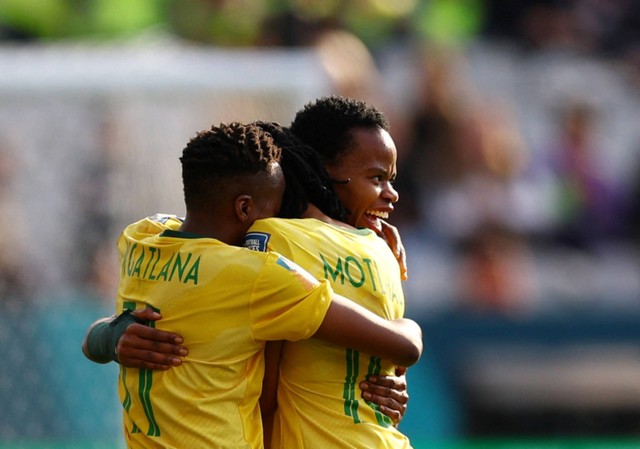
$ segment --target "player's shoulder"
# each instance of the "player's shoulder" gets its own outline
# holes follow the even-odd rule
[[[263,268],[267,270],[273,278],[272,278],[277,283],[286,282],[286,278],[291,278],[290,282],[302,283],[307,288],[311,288],[318,285],[319,281],[298,264],[286,257],[275,251],[268,251],[270,252],[264,253],[266,258]]]
[[[294,226],[298,226],[297,222],[305,221],[302,219],[296,219],[273,217],[269,217],[267,218],[263,218],[255,221],[249,230],[262,229],[277,229],[288,228]]]
[[[182,219],[174,215],[164,214],[157,214],[153,216],[148,216],[126,226],[123,232],[123,236],[134,237],[140,239],[154,235],[156,235],[166,230],[176,230],[182,225]]]
[[[298,236],[307,232],[304,225],[305,219],[288,219],[273,217],[257,220],[248,231],[244,240],[244,246],[251,249],[259,251],[267,251],[269,246],[269,242],[273,237],[277,238],[281,236],[284,238],[297,240]]]
[[[184,218],[173,214],[159,213],[145,218],[150,222],[160,226],[166,227],[170,229],[176,229],[184,223]]]

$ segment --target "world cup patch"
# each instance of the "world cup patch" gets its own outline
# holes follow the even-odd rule
[[[244,246],[249,249],[256,251],[267,251],[267,244],[270,238],[270,234],[261,232],[250,232],[246,234],[244,241]]]

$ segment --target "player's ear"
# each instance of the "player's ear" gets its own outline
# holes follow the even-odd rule
[[[250,219],[253,211],[254,203],[253,198],[247,194],[243,194],[236,197],[235,202],[235,212],[238,219],[241,223],[243,223]]]

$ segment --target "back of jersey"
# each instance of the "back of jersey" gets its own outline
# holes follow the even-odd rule
[[[125,431],[128,445],[133,448],[213,447],[230,448],[262,448],[262,432],[258,402],[262,377],[264,340],[307,338],[315,332],[326,312],[330,290],[296,271],[295,267],[275,254],[259,253],[224,244],[214,239],[202,238],[166,229],[149,220],[143,221],[126,228],[119,242],[121,258],[121,278],[118,291],[119,309],[153,306],[164,318],[154,324],[160,329],[167,329],[182,335],[190,353],[181,366],[163,372],[121,367],[120,394],[124,410]]]

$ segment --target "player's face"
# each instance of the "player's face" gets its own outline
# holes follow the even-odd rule
[[[357,128],[351,131],[353,140],[351,148],[334,163],[327,165],[327,170],[333,179],[338,181],[350,179],[349,183],[337,183],[335,186],[340,199],[348,211],[347,223],[359,228],[366,227],[380,234],[381,230],[380,218],[387,219],[394,208],[393,204],[398,201],[399,195],[392,185],[396,175],[397,152],[393,140],[387,131],[380,129]]]

